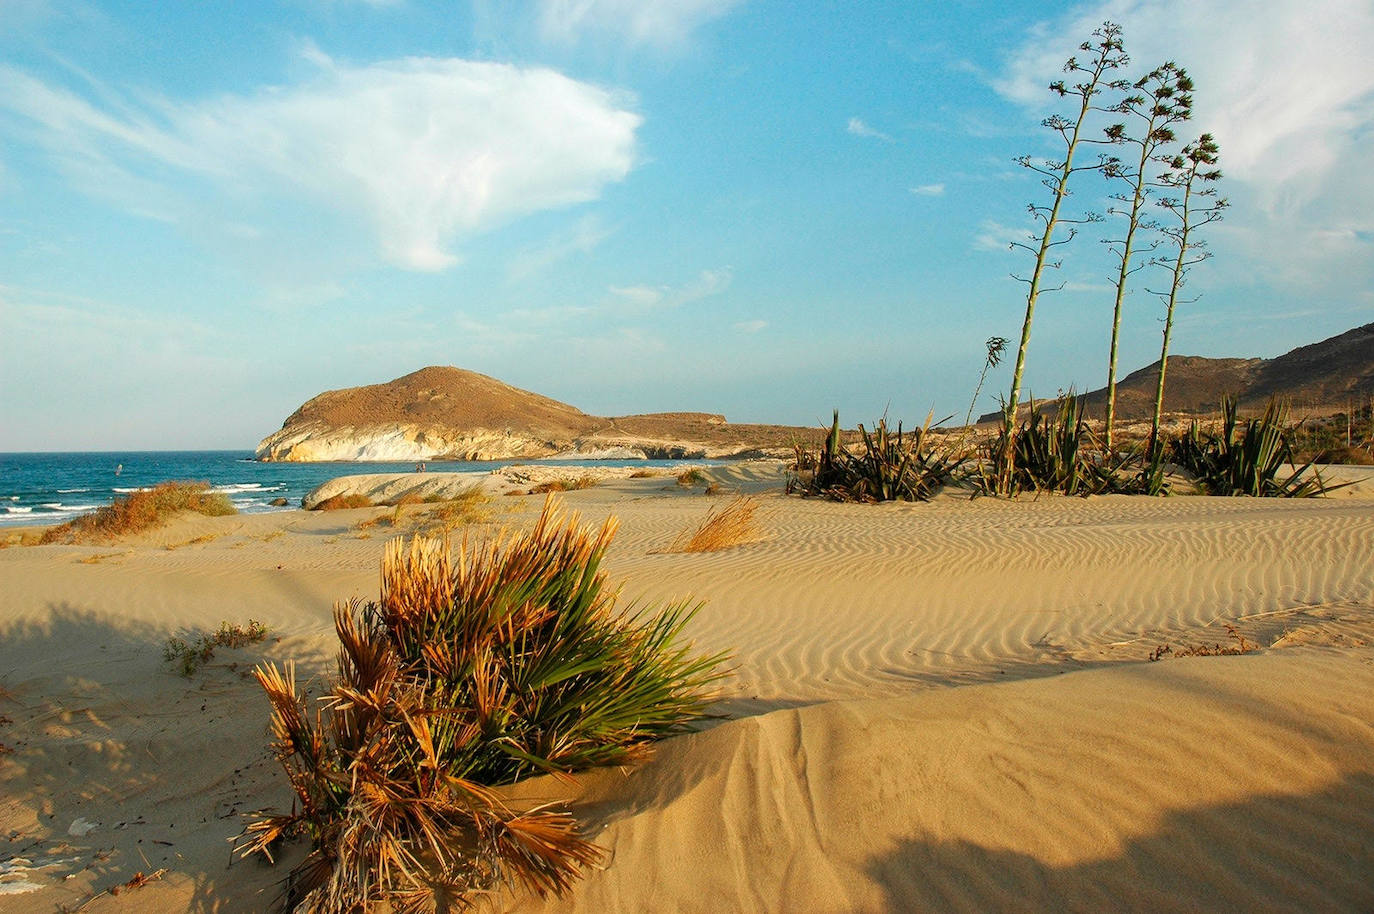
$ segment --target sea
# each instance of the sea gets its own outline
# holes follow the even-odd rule
[[[142,452],[0,453],[0,526],[56,524],[111,503],[116,497],[169,480],[207,482],[214,490],[225,493],[241,513],[258,513],[299,508],[303,496],[319,485],[336,477],[361,474],[414,472],[415,462],[326,462],[304,463],[260,462],[248,451],[146,451]],[[427,472],[486,473],[515,463],[551,466],[620,466],[671,467],[683,461],[653,460],[548,460],[466,461],[426,461]],[[286,507],[271,505],[284,498]],[[697,460],[694,465],[712,462]]]

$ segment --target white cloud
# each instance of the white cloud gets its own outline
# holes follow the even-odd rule
[[[652,308],[664,299],[665,289],[641,285],[621,287],[611,286],[608,291],[618,298],[633,306],[644,309]]]
[[[293,196],[367,224],[387,261],[411,269],[438,270],[457,262],[447,244],[529,213],[595,199],[606,184],[623,179],[635,163],[635,133],[642,118],[620,107],[611,93],[546,69],[453,59],[411,58],[357,67],[335,63],[308,47],[305,54],[320,68],[314,80],[182,105],[161,99],[97,103],[8,67],[0,67],[0,106],[25,118],[28,136],[44,146],[74,180],[93,193],[112,186],[125,207],[156,218],[180,222],[205,194],[185,190],[187,178],[207,183],[231,206],[251,206],[254,199],[274,210]]]
[[[1027,230],[1023,227],[1009,226],[993,220],[984,220],[980,225],[972,245],[975,250],[990,251],[1007,251],[1014,242],[1027,243]]]
[[[671,48],[683,44],[698,27],[727,13],[740,0],[539,0],[537,14],[538,30],[545,41],[572,45],[589,34],[608,34],[622,38],[630,44]]]
[[[933,183],[929,184],[916,186],[909,188],[910,193],[919,196],[940,196],[944,194],[945,188],[945,183]]]
[[[733,269],[727,267],[714,270],[704,270],[693,280],[680,286],[656,285],[612,286],[608,291],[618,299],[622,308],[634,311],[665,310],[674,309],[722,292],[732,283]]]
[[[894,138],[871,127],[858,117],[851,117],[848,122],[846,129],[851,134],[863,137],[879,139],[888,142],[892,142]]]
[[[1051,99],[1045,85],[1058,77],[1064,58],[1105,19],[1122,24],[1134,74],[1171,58],[1186,67],[1196,82],[1195,119],[1185,130],[1214,133],[1221,146],[1222,192],[1237,204],[1225,223],[1231,239],[1247,250],[1265,276],[1299,283],[1333,273],[1333,264],[1351,262],[1353,238],[1367,238],[1374,225],[1374,173],[1367,166],[1367,143],[1374,121],[1374,70],[1367,55],[1374,44],[1374,5],[1365,0],[1330,0],[1315,8],[1304,0],[1219,0],[1204,5],[1182,0],[1107,0],[1077,7],[1073,13],[1033,29],[994,85],[1005,96],[1041,111]],[[1369,276],[1370,245],[1363,241],[1355,246]]]
[[[742,321],[734,324],[734,328],[743,333],[756,333],[764,329],[768,326],[768,322],[763,320],[756,319],[754,320]]]

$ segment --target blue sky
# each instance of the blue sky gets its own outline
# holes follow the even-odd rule
[[[1027,264],[1005,244],[1028,226],[1025,204],[1045,194],[1012,158],[1054,151],[1038,121],[1056,110],[1044,85],[1104,18],[1122,23],[1133,72],[1176,58],[1197,80],[1196,120],[1186,129],[1218,136],[1231,211],[1208,235],[1215,258],[1194,269],[1172,348],[1177,354],[1271,356],[1374,319],[1374,177],[1366,152],[1374,122],[1374,2],[1115,0],[1082,4],[979,2],[841,4],[760,0],[479,0],[446,4],[337,0],[223,4],[0,1],[0,450],[249,448],[318,391],[387,380],[432,363],[470,368],[604,415],[700,408],[737,420],[813,424],[838,406],[847,421],[965,414],[988,338],[1019,334],[1025,288],[1008,276]],[[1105,246],[1086,234],[1065,250],[1061,292],[1041,299],[1028,359],[1027,384],[1037,394],[1104,383],[1111,300]],[[1162,310],[1147,270],[1131,285],[1121,358],[1123,374],[1157,358]],[[978,410],[993,409],[1011,374],[1007,361],[991,376]],[[1073,202],[1101,206],[1108,188],[1085,180]]]

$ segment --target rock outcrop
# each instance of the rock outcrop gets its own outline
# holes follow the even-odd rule
[[[705,413],[665,413],[608,418],[590,415],[574,407],[473,372],[451,367],[428,367],[388,383],[324,392],[305,403],[257,447],[257,459],[269,461],[365,461],[494,460],[558,457],[593,459],[682,459],[790,455],[792,440],[817,438],[816,429],[759,425],[732,425],[721,415]]]

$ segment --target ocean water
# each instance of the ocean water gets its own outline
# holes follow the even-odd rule
[[[56,524],[109,503],[116,497],[166,480],[200,480],[227,494],[240,512],[251,513],[297,508],[306,493],[329,479],[347,475],[414,471],[415,463],[365,462],[277,463],[256,461],[249,451],[197,451],[187,452],[17,453],[0,453],[0,525]],[[513,463],[570,466],[673,466],[676,461],[615,460],[512,460],[493,462],[427,461],[429,472],[487,472]],[[270,501],[285,497],[287,508],[272,507]]]

